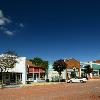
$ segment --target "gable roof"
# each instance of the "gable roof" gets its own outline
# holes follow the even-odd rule
[[[95,63],[100,63],[100,60],[95,60],[97,61],[92,61]]]

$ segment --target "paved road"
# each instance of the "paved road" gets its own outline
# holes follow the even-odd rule
[[[91,80],[86,83],[62,83],[50,85],[35,86],[31,86],[18,88],[10,88],[0,89],[0,100],[100,100],[100,80]]]

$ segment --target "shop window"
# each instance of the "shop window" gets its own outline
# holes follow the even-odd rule
[[[94,71],[92,72],[93,76],[98,76],[98,71]]]

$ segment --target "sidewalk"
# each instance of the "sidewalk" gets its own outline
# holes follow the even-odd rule
[[[21,87],[21,85],[3,85],[3,88],[15,88]],[[0,88],[2,88],[1,86],[0,84]]]
[[[58,82],[44,82],[42,83],[37,83],[25,84],[13,85],[4,85],[3,88],[18,88],[31,86],[43,86],[44,84],[44,86],[47,85],[62,84],[60,81],[60,83]],[[1,89],[1,84],[0,87]],[[65,82],[64,81],[64,83],[65,83]]]
[[[35,86],[48,85],[59,84],[59,82],[45,82],[41,83],[33,83],[29,84],[21,85],[21,87],[30,86]]]

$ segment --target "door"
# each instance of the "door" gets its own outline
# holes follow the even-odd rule
[[[38,73],[34,73],[34,82],[38,82],[37,81],[39,77],[39,74]]]

